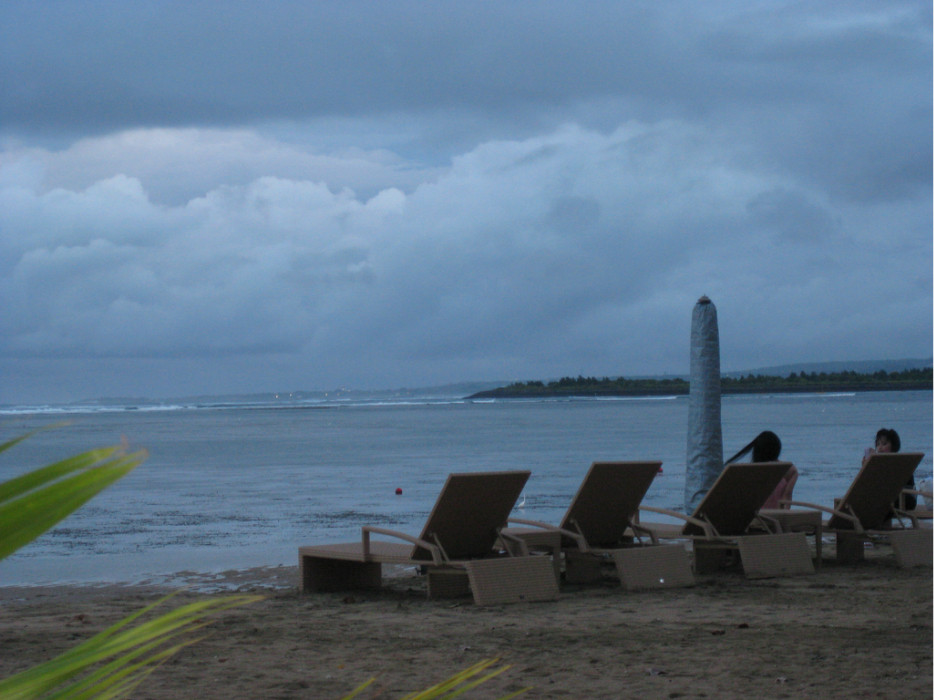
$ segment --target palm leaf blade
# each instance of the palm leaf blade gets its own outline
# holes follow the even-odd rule
[[[29,480],[31,487],[24,492],[20,488],[14,489],[19,494],[14,498],[0,499],[0,560],[37,538],[107,487],[124,476],[145,459],[145,452],[113,457],[116,448],[110,448],[95,455],[88,453],[77,458],[45,468],[46,474],[39,480]],[[105,455],[104,462],[99,461],[100,454]],[[72,474],[64,478],[60,478],[65,474]]]
[[[32,490],[56,480],[70,473],[87,469],[99,463],[103,464],[122,448],[118,445],[105,448],[97,448],[59,461],[6,481],[0,484],[0,503],[5,503],[25,494]]]
[[[183,633],[188,633],[203,626],[205,616],[261,600],[263,596],[251,595],[239,595],[191,603],[138,626],[123,630],[131,620],[139,617],[140,612],[122,620],[92,638],[49,661],[0,681],[0,697],[22,698],[39,696],[68,681],[99,663],[110,660],[106,666],[94,672],[90,677],[62,690],[62,697],[82,697],[76,693],[85,691],[107,677],[120,673],[137,663],[140,669],[162,660],[187,644],[183,642],[159,651],[142,662],[137,662],[138,658]],[[149,608],[166,600],[168,595]],[[118,675],[117,680],[130,674]]]

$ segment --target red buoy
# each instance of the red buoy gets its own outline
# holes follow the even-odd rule
[[[397,487],[395,490],[396,495],[401,495],[403,492],[401,488]]]

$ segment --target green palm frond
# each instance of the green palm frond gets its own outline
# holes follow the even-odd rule
[[[130,472],[146,458],[146,451],[127,454],[123,446],[112,446],[88,451],[0,483],[0,559],[4,558],[35,539],[58,523],[100,492]],[[22,440],[18,438],[3,444],[0,449],[6,449]]]
[[[406,696],[401,700],[447,700],[457,697],[482,684],[510,668],[508,665],[497,668],[484,675],[479,675],[496,663],[499,659],[487,659],[457,673],[442,682],[423,691]],[[528,687],[504,697],[500,700],[512,698],[527,691]]]
[[[66,421],[55,423],[40,427],[21,435],[0,443],[0,453],[1,453],[21,442],[41,432],[58,428],[65,426],[70,424]]]
[[[0,681],[0,697],[14,699],[38,698],[65,699],[122,697],[131,690],[160,663],[184,647],[200,640],[196,639],[178,639],[183,634],[189,634],[207,624],[206,616],[263,599],[257,595],[235,595],[190,603],[151,620],[132,626],[139,618],[172,597],[167,596],[131,615],[54,659]],[[80,677],[90,669],[94,669],[88,675]]]
[[[455,674],[441,682],[422,691],[404,696],[401,700],[451,700],[486,682],[510,668],[508,665],[499,667],[481,676],[482,673],[498,662],[498,659],[487,659],[479,662],[474,665]],[[368,687],[376,681],[371,679],[355,689],[340,700],[351,700],[357,697]],[[509,700],[527,692],[531,688],[523,688],[498,700]]]
[[[339,700],[352,700],[360,695],[366,688],[370,686],[375,682],[375,678],[371,678],[353,690],[350,694],[344,696]]]
[[[0,697],[5,700],[43,698],[50,700],[125,697],[160,664],[181,649],[199,640],[183,637],[208,624],[207,617],[231,608],[261,600],[263,596],[237,595],[191,603],[149,621],[138,622],[141,617],[172,596],[166,597],[127,617],[79,645],[53,659],[0,681]],[[125,446],[112,446],[88,451],[0,483],[0,560],[35,539],[103,490],[127,474],[146,459],[145,450],[127,454]],[[34,431],[0,444],[0,454],[38,432]]]

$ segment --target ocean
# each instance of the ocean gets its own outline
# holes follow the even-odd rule
[[[0,585],[161,581],[183,571],[208,573],[297,563],[297,546],[357,539],[363,524],[381,525],[417,536],[448,473],[527,468],[532,473],[515,515],[557,524],[591,461],[657,459],[664,463],[645,500],[645,504],[680,510],[683,498],[688,402],[686,397],[473,401],[455,396],[410,396],[402,400],[355,400],[261,403],[182,403],[160,406],[0,407],[1,439],[6,440],[37,428],[67,421],[67,425],[45,430],[0,455],[1,480],[90,448],[127,441],[132,448],[145,447],[150,455],[140,467],[28,546],[0,563]],[[931,391],[815,394],[731,395],[722,397],[724,457],[734,454],[761,430],[774,430],[783,441],[782,459],[794,462],[801,472],[794,498],[829,505],[845,491],[878,427],[897,429],[904,450],[926,453],[915,478],[932,478],[932,395]]]

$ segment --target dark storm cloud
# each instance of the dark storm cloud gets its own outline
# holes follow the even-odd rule
[[[745,2],[4,2],[0,6],[0,361],[5,401],[15,396],[150,393],[415,385],[463,380],[683,371],[691,308],[701,293],[719,305],[725,369],[828,359],[921,356],[931,351],[931,9],[921,2]]]
[[[57,3],[5,2],[2,83],[5,97],[0,117],[7,128],[63,127],[92,129],[158,125],[239,124],[251,120],[452,108],[507,113],[525,107],[621,96],[647,112],[731,108],[746,102],[792,103],[816,97],[852,101],[854,84],[880,99],[907,88],[916,75],[929,74],[930,10],[923,4],[896,4],[813,8],[802,24],[802,6],[787,3],[523,2],[500,3],[400,2],[229,2]]]

